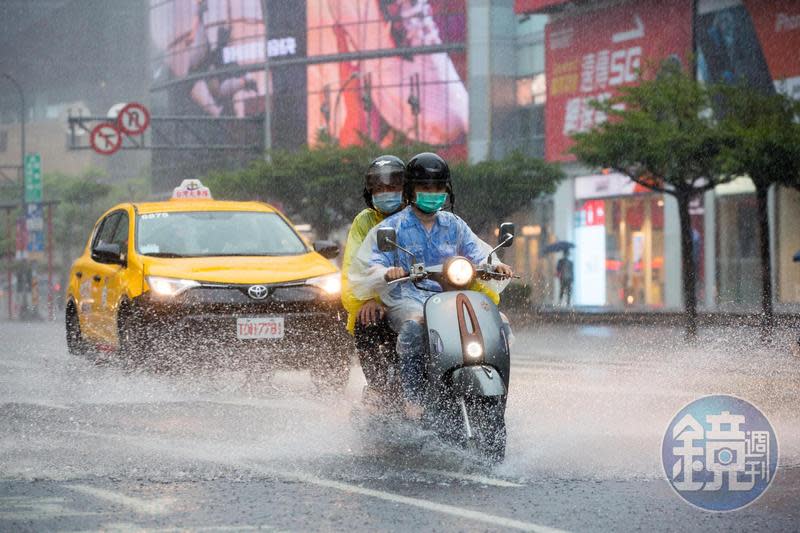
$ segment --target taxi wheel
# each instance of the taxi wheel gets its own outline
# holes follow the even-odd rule
[[[71,355],[81,356],[86,355],[88,350],[86,343],[81,334],[79,318],[74,303],[71,302],[67,305],[65,313],[66,339],[68,351]]]
[[[319,392],[328,393],[343,393],[349,381],[350,371],[350,360],[349,356],[338,355],[324,361],[320,364],[316,364],[312,366],[310,372],[312,381]]]

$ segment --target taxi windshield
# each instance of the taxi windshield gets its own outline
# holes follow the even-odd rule
[[[305,244],[289,225],[276,213],[244,211],[195,211],[191,212],[170,212],[150,213],[139,215],[137,223],[137,252],[143,255],[163,257],[244,256],[273,256],[302,254],[308,251]]]

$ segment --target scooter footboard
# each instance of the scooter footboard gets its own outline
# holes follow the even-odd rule
[[[506,386],[498,372],[494,369],[488,366],[476,366],[462,367],[454,370],[451,377],[452,381],[453,391],[457,396],[503,396],[507,394]]]

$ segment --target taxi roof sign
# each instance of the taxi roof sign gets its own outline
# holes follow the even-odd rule
[[[184,179],[179,186],[173,189],[172,199],[212,199],[210,189],[206,187],[197,179]]]

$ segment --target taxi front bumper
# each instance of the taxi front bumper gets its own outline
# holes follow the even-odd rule
[[[248,285],[203,284],[175,297],[164,298],[148,292],[133,301],[139,327],[136,335],[141,337],[144,351],[156,351],[194,359],[247,358],[276,360],[295,367],[311,366],[322,358],[341,356],[348,349],[350,338],[345,329],[345,317],[338,296],[329,296],[316,287],[299,283],[268,286],[268,295],[259,301],[248,296]],[[237,333],[237,319],[262,317],[283,318],[283,338],[255,339],[240,339]]]

